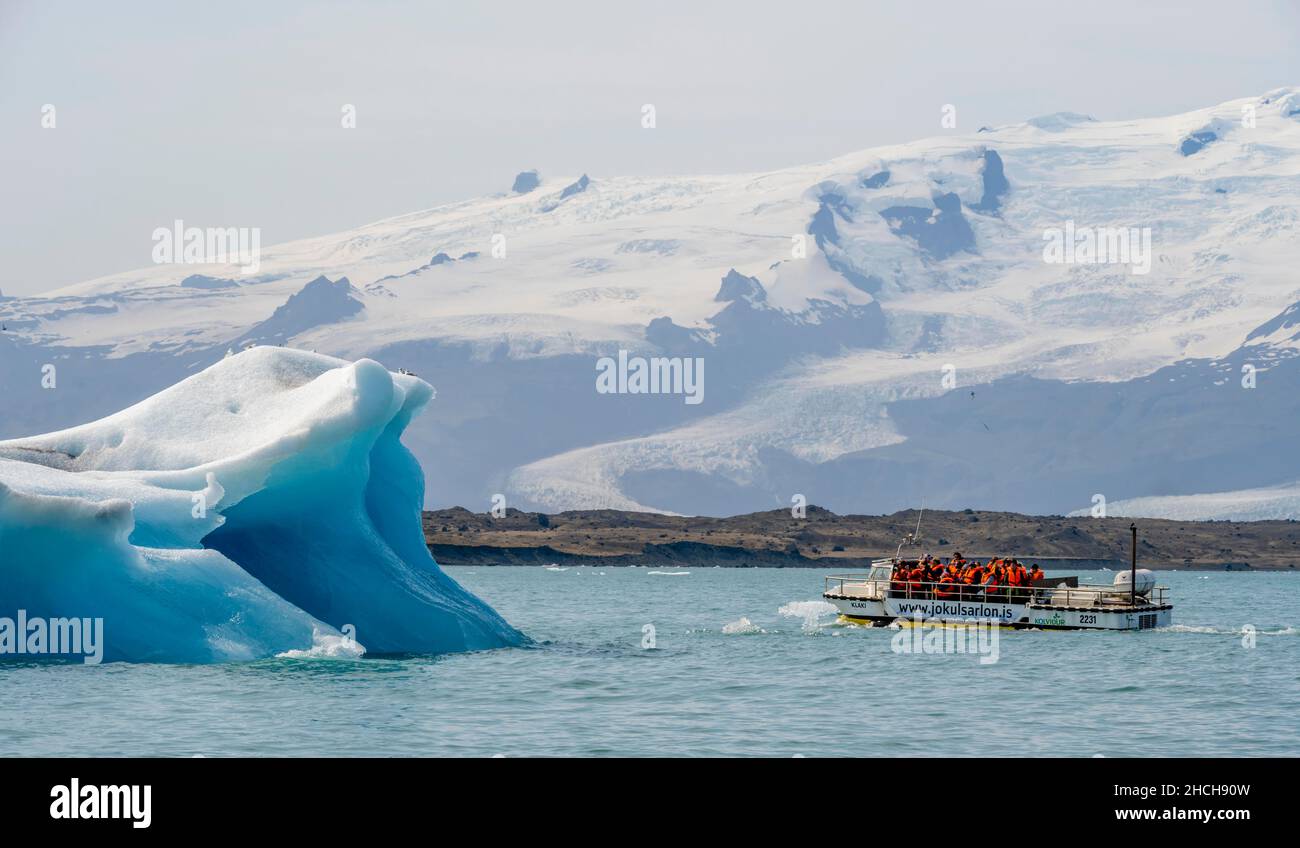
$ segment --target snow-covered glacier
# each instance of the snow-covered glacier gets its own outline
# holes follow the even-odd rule
[[[420,465],[399,440],[412,417],[434,396],[432,386],[409,374],[394,374],[368,358],[352,362],[298,350],[261,346],[233,355],[126,410],[95,422],[40,436],[0,442],[0,612],[48,619],[65,618],[102,619],[105,661],[201,662],[254,659],[285,653],[440,653],[520,645],[526,638],[440,570],[425,546],[420,518],[424,481]]]
[[[289,346],[433,375],[446,402],[436,419],[409,430],[404,441],[430,474],[425,506],[488,509],[495,492],[519,509],[642,509],[717,516],[789,506],[795,493],[836,512],[883,513],[918,505],[1059,514],[1091,508],[1096,494],[1151,515],[1226,517],[1268,502],[1267,515],[1299,518],[1294,499],[1273,490],[1295,483],[1300,448],[1287,425],[1300,410],[1300,87],[1291,86],[1178,114],[1117,120],[1061,112],[1006,125],[960,128],[927,138],[760,173],[675,176],[528,173],[516,188],[263,249],[257,275],[229,265],[153,264],[92,280],[40,296],[0,298],[0,438],[51,431],[104,416],[195,373],[249,342]],[[705,401],[690,405],[674,393],[605,393],[596,387],[597,363],[622,351],[633,357],[686,357],[707,363]],[[1057,256],[1052,246],[1066,234],[1136,238],[1132,262]],[[41,385],[46,365],[58,365],[58,391]]]

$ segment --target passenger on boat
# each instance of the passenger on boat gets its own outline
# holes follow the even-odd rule
[[[976,593],[975,586],[977,578],[978,568],[978,564],[966,564],[959,571],[959,597],[964,600],[969,600],[974,598]]]
[[[991,564],[987,572],[984,582],[985,597],[990,600],[994,600],[1000,597],[1001,590],[1003,567],[999,559],[995,564]]]
[[[949,565],[949,570],[944,573],[940,578],[934,592],[936,598],[942,600],[951,600],[959,598],[959,592],[955,568]]]
[[[910,571],[908,579],[909,596],[915,598],[924,597],[926,576],[924,568],[919,564]]]
[[[1018,561],[1013,559],[1007,573],[1007,583],[1010,588],[1008,592],[1009,600],[1022,603],[1029,599],[1029,593],[1020,589],[1028,584],[1028,576],[1023,566]]]
[[[891,572],[890,589],[892,595],[897,596],[902,596],[906,594],[907,588],[907,573],[903,565],[896,563],[893,567]]]

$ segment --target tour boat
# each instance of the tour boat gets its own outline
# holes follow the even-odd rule
[[[1121,630],[1142,630],[1170,625],[1173,607],[1167,600],[1167,587],[1156,586],[1150,570],[1139,569],[1135,588],[1129,571],[1116,573],[1114,584],[1081,584],[1076,577],[1043,577],[1030,586],[1000,587],[990,593],[974,587],[961,587],[957,599],[936,598],[937,583],[921,583],[919,590],[910,585],[904,590],[890,590],[891,574],[896,559],[874,560],[869,573],[826,576],[824,599],[836,606],[842,619],[854,623],[888,624],[900,619],[950,623],[992,622],[1012,628]]]
[[[823,597],[837,608],[843,621],[876,625],[913,621],[961,624],[990,622],[1019,629],[1144,630],[1171,625],[1173,605],[1168,602],[1168,588],[1157,585],[1152,571],[1137,568],[1135,555],[1131,569],[1116,573],[1112,583],[1081,583],[1077,577],[1040,577],[1029,585],[986,588],[961,584],[911,583],[891,590],[891,576],[895,565],[916,566],[918,561],[898,558],[873,560],[869,573],[826,576]]]

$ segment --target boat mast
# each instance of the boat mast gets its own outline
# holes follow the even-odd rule
[[[1136,607],[1136,581],[1137,537],[1137,529],[1135,523],[1131,523],[1130,527],[1131,533],[1131,605]]]

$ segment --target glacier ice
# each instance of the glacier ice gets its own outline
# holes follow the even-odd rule
[[[425,547],[420,519],[424,481],[420,466],[399,440],[414,414],[433,397],[432,387],[412,375],[391,373],[371,359],[352,362],[276,347],[256,347],[229,358],[127,409],[99,421],[41,436],[0,442],[0,613],[24,609],[28,616],[103,618],[106,661],[204,662],[284,656],[333,656],[347,653],[338,646],[357,643],[370,653],[438,653],[519,645],[527,639],[440,570]]]

